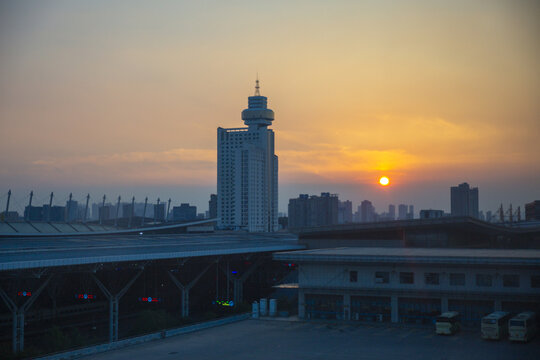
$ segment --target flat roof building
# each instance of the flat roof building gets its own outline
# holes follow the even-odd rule
[[[524,249],[507,249],[389,248],[346,247],[341,248],[306,250],[274,254],[274,259],[299,264],[299,316],[308,319],[368,320],[379,321],[431,323],[436,315],[446,311],[460,311],[464,325],[477,325],[483,316],[497,310],[516,312],[527,310],[540,311],[540,250]]]
[[[540,200],[537,200],[532,202],[525,205],[525,217],[527,221],[532,220],[540,220]]]
[[[451,216],[471,216],[475,218],[479,218],[479,193],[478,188],[470,188],[469,184],[465,182],[456,186],[451,187]]]
[[[310,196],[306,194],[300,194],[298,198],[289,200],[288,209],[288,224],[290,228],[295,228],[314,227],[332,225],[338,224],[339,218],[339,201],[337,195],[325,192],[318,196],[314,195]],[[351,213],[352,211],[352,203],[351,205]]]

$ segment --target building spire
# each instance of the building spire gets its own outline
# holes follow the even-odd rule
[[[259,88],[260,90],[258,75],[257,73],[256,84],[255,88],[255,92],[254,96],[260,96],[260,93]]]

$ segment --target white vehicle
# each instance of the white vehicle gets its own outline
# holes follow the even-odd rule
[[[519,341],[526,342],[533,338],[537,332],[536,315],[534,312],[528,311],[519,314],[509,320],[509,341]]]
[[[459,312],[453,311],[443,313],[436,318],[435,326],[436,334],[445,334],[450,335],[460,330],[461,326]]]
[[[502,311],[496,311],[482,318],[481,325],[481,335],[483,339],[491,339],[498,340],[508,335],[508,322],[511,316],[510,313]]]

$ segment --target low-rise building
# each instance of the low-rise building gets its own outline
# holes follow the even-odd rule
[[[466,249],[444,248],[395,248],[353,247],[297,251],[274,254],[274,259],[299,264],[299,317],[309,319],[367,320],[380,321],[430,323],[435,316],[445,311],[457,311],[461,313],[464,325],[478,325],[482,316],[497,310],[519,312],[527,310],[540,311],[540,249]]]
[[[532,220],[540,220],[540,200],[537,200],[532,202],[525,205],[525,217],[527,221]]]
[[[419,218],[422,219],[440,218],[444,216],[444,214],[443,210],[423,209],[424,210],[420,210]]]

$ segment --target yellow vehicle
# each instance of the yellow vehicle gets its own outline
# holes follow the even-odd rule
[[[484,339],[491,339],[498,340],[508,335],[508,322],[511,316],[510,313],[502,311],[496,311],[482,318],[481,325],[481,337]]]
[[[445,334],[450,335],[460,330],[461,326],[459,312],[454,311],[450,311],[441,314],[436,318],[435,325],[436,334]]]
[[[526,342],[533,338],[537,332],[536,315],[534,312],[527,311],[519,314],[509,320],[509,341],[519,341]]]

